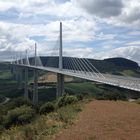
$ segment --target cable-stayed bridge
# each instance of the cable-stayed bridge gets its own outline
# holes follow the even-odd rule
[[[11,62],[11,64],[15,70],[15,72],[18,68],[18,70],[23,69],[25,70],[25,97],[28,98],[28,69],[33,69],[34,71],[34,89],[33,102],[36,103],[38,102],[37,79],[38,81],[38,70],[48,71],[50,72],[57,73],[57,96],[61,96],[64,90],[64,75],[80,78],[92,81],[110,85],[127,89],[140,92],[140,78],[136,78],[121,76],[105,74],[100,73],[89,60],[85,58],[67,57],[63,57],[63,53],[62,34],[62,23],[60,23],[60,29],[59,52],[58,61],[53,61],[54,57],[51,57],[45,64],[41,57],[37,56],[37,44],[35,44],[35,53],[34,57],[30,58],[29,59],[28,55],[26,51],[26,57],[24,58],[18,58],[14,61]]]

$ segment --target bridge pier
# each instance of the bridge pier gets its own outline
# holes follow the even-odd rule
[[[57,77],[57,98],[58,98],[63,95],[64,91],[64,75],[63,74],[59,74],[58,72]]]
[[[23,74],[22,68],[19,67],[18,70],[18,80],[19,88],[22,88],[22,72]]]
[[[16,80],[18,85],[19,85],[20,89],[22,85],[22,68],[21,68],[17,66],[13,66],[11,71],[13,79],[14,80]]]
[[[18,67],[16,65],[14,68],[14,77],[17,82],[18,80]]]
[[[34,105],[38,104],[38,70],[36,69],[34,69],[34,83],[33,96],[33,103]],[[37,66],[37,45],[35,42],[35,52],[34,61],[34,65]]]
[[[24,70],[25,70],[25,81],[24,94],[24,98],[28,100],[29,99],[28,90],[28,68],[26,66]]]
[[[64,92],[64,75],[62,74],[57,73],[57,98],[61,96],[62,96],[62,95]],[[60,22],[60,39],[59,54],[59,70],[62,71],[63,69],[63,48],[62,33],[62,22]]]
[[[34,86],[33,99],[33,103],[35,106],[38,102],[38,70],[36,69],[34,69]]]
[[[15,67],[13,64],[12,69],[11,71],[13,80],[16,80],[16,67],[15,69],[16,65]]]

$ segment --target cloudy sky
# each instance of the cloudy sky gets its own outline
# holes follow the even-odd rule
[[[38,50],[40,55],[50,55],[57,54],[57,49],[59,45],[59,22],[62,21],[63,23],[63,39],[64,55],[69,56],[86,57],[98,59],[102,59],[110,57],[123,57],[137,61],[140,65],[140,0],[0,0],[0,60],[6,60],[15,57],[15,54],[19,55],[20,50],[22,53],[20,54],[24,55],[25,50],[28,49],[29,54],[33,54],[34,44],[36,41],[38,45]]]

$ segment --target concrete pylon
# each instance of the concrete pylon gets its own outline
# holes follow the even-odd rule
[[[62,74],[57,74],[57,98],[63,95],[64,91],[64,75]]]
[[[16,72],[16,66],[13,65],[12,70],[13,80],[17,80],[16,77],[17,79]]]
[[[33,103],[35,106],[38,102],[38,70],[36,69],[34,69],[34,86],[33,99]],[[35,58],[34,56],[35,61],[34,62],[35,66],[37,66],[37,45],[35,42]]]
[[[34,69],[34,85],[33,98],[33,103],[35,106],[38,102],[38,70],[36,69]]]
[[[19,67],[15,66],[14,71],[15,77],[15,79],[18,83],[18,68]]]
[[[24,94],[25,99],[29,100],[27,99],[29,99],[28,90],[28,68],[26,66],[24,70],[25,70],[25,81]]]
[[[64,91],[64,75],[63,74],[59,74],[58,72],[57,77],[57,98],[61,96],[62,96],[62,95]],[[60,22],[60,39],[59,54],[59,70],[62,71],[63,69],[63,49],[62,34],[62,22]]]
[[[19,67],[18,70],[18,80],[19,88],[22,88],[22,77],[23,79],[22,74],[23,72],[21,67]]]

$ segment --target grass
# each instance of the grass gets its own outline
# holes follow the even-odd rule
[[[0,79],[8,79],[12,77],[10,76],[12,76],[10,71],[8,70],[4,71],[0,71]]]
[[[140,78],[140,71],[132,70],[124,70],[120,73],[123,74],[125,76],[130,76]]]
[[[103,90],[97,87],[96,86],[96,85],[90,82],[86,82],[82,83],[71,83],[65,84],[66,90],[70,91],[71,93],[74,92],[72,93],[83,94],[89,94],[90,95],[94,93],[94,94],[99,93],[101,93]]]

